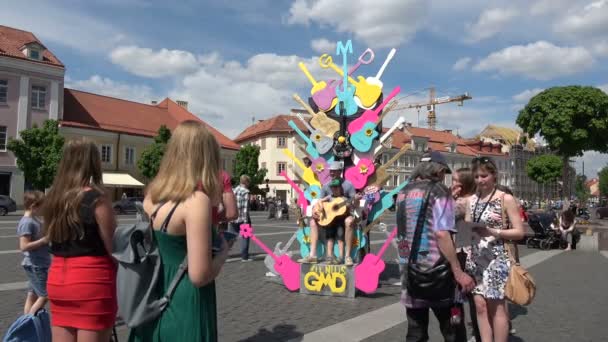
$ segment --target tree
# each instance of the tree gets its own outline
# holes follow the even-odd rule
[[[43,191],[51,186],[56,173],[59,162],[61,158],[64,142],[64,138],[59,133],[59,126],[57,120],[46,120],[40,128],[35,123],[32,128],[21,131],[19,140],[11,138],[8,143],[7,148],[14,154],[17,159],[17,165],[24,174],[25,180],[32,185],[35,189]]]
[[[569,183],[569,159],[590,150],[601,152],[608,152],[608,94],[597,88],[586,86],[567,86],[563,87],[555,87],[547,89],[532,98],[526,106],[518,113],[517,124],[531,137],[540,134],[548,144],[549,148],[562,158],[562,179],[564,187],[564,197],[571,192],[567,187]]]
[[[543,155],[536,157],[529,160],[526,166],[527,175],[538,184],[539,188],[538,195],[539,193],[539,206],[540,204],[540,185],[550,183],[558,179],[562,172],[563,167],[561,158],[554,155]]]
[[[143,151],[138,163],[138,167],[143,176],[149,180],[154,178],[158,172],[167,144],[171,137],[171,131],[163,124],[159,129],[157,135],[154,139],[154,143]]]
[[[600,200],[608,195],[608,166],[602,169],[598,174],[599,182]]]
[[[259,146],[249,144],[241,147],[241,149],[237,152],[235,160],[235,173],[233,176],[232,180],[234,184],[238,184],[241,175],[248,175],[251,179],[251,183],[250,188],[255,192],[259,192],[258,184],[259,185],[263,183],[267,173],[267,169],[260,169],[258,165],[258,161],[260,153],[260,149]]]
[[[582,204],[586,204],[590,195],[590,189],[586,186],[587,178],[586,176],[581,174],[576,176],[575,187],[575,192],[576,196],[580,202]]]

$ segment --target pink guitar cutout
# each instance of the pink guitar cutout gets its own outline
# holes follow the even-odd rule
[[[245,238],[250,238],[262,249],[275,260],[275,269],[281,276],[286,288],[292,291],[297,291],[300,287],[300,264],[295,262],[287,255],[283,255],[279,257],[272,252],[269,248],[254,235],[253,228],[248,224],[240,224],[240,235]]]
[[[357,165],[351,167],[346,170],[345,174],[345,178],[351,182],[356,189],[362,189],[367,183],[368,179],[375,171],[375,166],[372,160],[366,159],[360,159]]]
[[[308,202],[306,198],[305,194],[302,189],[298,188],[300,187],[288,177],[285,171],[280,172],[280,176],[284,177],[286,180],[298,194],[297,204],[301,207],[303,213],[306,213],[306,210],[308,206]]]
[[[393,98],[400,92],[400,86],[396,86],[393,90],[383,101],[376,109],[372,110],[367,110],[358,118],[352,121],[348,126],[348,132],[352,135],[356,132],[362,129],[364,125],[368,122],[374,122],[378,119],[379,115],[382,110],[388,103]]]
[[[397,227],[394,228],[382,246],[377,256],[373,254],[366,254],[362,262],[354,268],[355,278],[355,287],[365,293],[369,294],[374,293],[377,289],[379,280],[379,276],[385,268],[385,262],[381,259],[388,246],[397,234]]]

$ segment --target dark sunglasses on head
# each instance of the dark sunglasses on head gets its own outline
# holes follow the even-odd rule
[[[489,163],[496,167],[496,165],[494,161],[489,157],[483,156],[479,157],[477,157],[472,160],[472,162],[475,164],[487,164]]]

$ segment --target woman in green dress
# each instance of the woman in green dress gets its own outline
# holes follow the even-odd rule
[[[191,341],[217,341],[217,326],[216,295],[214,281],[228,256],[229,246],[221,236],[217,235],[212,225],[212,208],[217,206],[221,200],[222,190],[221,185],[218,181],[220,173],[220,148],[214,137],[200,122],[187,121],[180,124],[175,130],[169,142],[158,173],[148,188],[144,203],[144,209],[151,218],[162,261],[162,279],[158,289],[163,295],[186,255],[188,260],[188,273],[180,281],[168,306],[159,318],[153,321],[131,330],[129,338],[130,342]],[[215,239],[217,246],[221,246],[217,252],[212,255],[212,246]]]

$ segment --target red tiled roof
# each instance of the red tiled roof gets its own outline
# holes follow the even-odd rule
[[[288,124],[289,120],[293,120],[297,126],[299,128],[305,133],[308,131],[302,122],[294,115],[287,115],[282,114],[263,120],[261,120],[254,124],[248,127],[233,140],[238,143],[241,143],[256,137],[266,135],[273,133],[292,133],[293,129]]]
[[[71,89],[65,88],[64,93],[64,114],[61,124],[65,126],[117,132],[148,137],[155,137],[160,125],[165,125],[172,130],[181,122],[187,120],[196,120],[202,122],[212,133],[223,148],[235,150],[241,149],[239,145],[173,101],[167,98],[157,105],[144,104]]]
[[[478,146],[480,140],[468,139],[466,140],[455,135],[449,131],[441,131],[418,127],[406,127],[402,134],[411,136],[424,137],[429,139],[428,147],[436,151],[448,151],[449,147],[452,143],[456,143],[456,152],[462,154],[472,156],[482,155],[495,156],[503,156],[504,153],[484,151],[481,151],[470,146],[474,145]]]
[[[33,33],[5,26],[0,25],[0,56],[4,56],[26,60],[36,63],[40,63],[53,65],[64,68],[64,66],[60,60],[48,49],[43,50],[42,61],[33,60],[26,57],[21,50],[26,44],[32,43],[36,43],[44,47],[40,40],[39,41]]]

